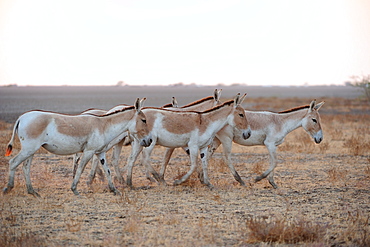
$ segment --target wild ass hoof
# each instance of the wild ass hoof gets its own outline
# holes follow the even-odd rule
[[[120,191],[116,189],[113,191],[112,191],[114,195],[121,196],[122,195]]]
[[[275,189],[278,189],[278,187],[276,183],[272,180],[269,180],[270,185]]]
[[[180,180],[175,180],[173,184],[174,186],[179,185],[183,182]]]
[[[13,188],[9,187],[5,187],[3,190],[3,194],[8,194],[11,190]]]
[[[205,184],[210,190],[214,190],[215,188],[211,183],[207,183]]]
[[[80,195],[78,191],[75,189],[71,188],[71,189],[74,194],[74,195],[79,196]]]
[[[134,189],[133,184],[132,186],[132,181],[129,179],[127,179],[126,182],[127,187],[131,189]]]
[[[32,189],[33,190],[28,190],[28,194],[30,194],[34,196],[35,197],[39,197],[40,198],[41,197],[37,192]]]
[[[152,177],[153,176],[147,175],[146,177],[150,182],[155,183],[158,181]]]
[[[241,186],[246,187],[246,185],[244,181],[238,181]]]
[[[258,176],[255,178],[255,182],[258,182],[264,178],[262,176]]]

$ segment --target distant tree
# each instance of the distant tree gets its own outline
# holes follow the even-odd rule
[[[117,86],[124,86],[125,85],[124,81],[118,81],[116,85]]]
[[[354,86],[362,89],[363,90],[366,97],[369,102],[370,102],[370,73],[369,75],[355,76],[351,76],[351,81],[346,83],[348,85]]]
[[[170,86],[177,87],[185,86],[184,85],[184,83],[182,82],[177,82],[179,83],[170,84]]]

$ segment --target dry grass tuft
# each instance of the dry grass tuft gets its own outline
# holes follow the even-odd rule
[[[124,226],[124,228],[123,226],[125,232],[134,233],[138,232],[140,228],[141,224],[141,220],[137,216],[134,216],[130,217]]]
[[[370,141],[369,141],[361,135],[356,135],[358,136],[353,136],[348,139],[344,142],[344,147],[348,149],[351,155],[365,155],[369,154],[370,146]]]
[[[365,167],[365,172],[364,173],[369,180],[370,178],[370,165],[367,165],[366,169]],[[368,162],[370,163],[370,158],[368,158]]]
[[[328,177],[329,182],[333,183],[337,182],[341,182],[345,180],[348,174],[348,172],[347,170],[341,169],[337,167],[333,167],[327,171]]]
[[[324,142],[319,145],[320,153],[322,154],[326,154],[326,153],[329,149],[330,147],[329,142]]]
[[[366,213],[358,211],[352,212],[348,211],[347,217],[344,223],[345,229],[337,232],[336,236],[330,237],[335,240],[335,242],[341,245],[366,246],[370,246],[370,227],[369,223],[370,216]]]
[[[273,243],[278,243],[295,244],[305,242],[303,243],[322,242],[326,231],[326,226],[314,223],[300,218],[289,221],[285,218],[281,217],[250,217],[246,222],[249,232],[247,242],[252,243],[262,242]]]
[[[83,218],[79,217],[78,218],[74,218],[66,219],[65,222],[66,227],[69,232],[78,232],[80,231],[82,226]]]
[[[11,229],[5,229],[0,235],[0,246],[13,247],[34,246],[38,246],[42,247],[43,246],[47,246],[46,242],[41,238],[31,233],[20,231],[19,233],[13,228],[9,228]]]

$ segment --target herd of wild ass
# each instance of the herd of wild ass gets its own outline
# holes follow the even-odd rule
[[[166,167],[175,148],[183,148],[189,156],[191,165],[189,171],[179,179],[174,181],[174,185],[180,184],[187,180],[197,167],[198,155],[201,161],[201,169],[198,169],[200,181],[205,185],[212,187],[208,175],[208,161],[216,149],[222,144],[225,162],[231,171],[234,177],[241,185],[245,185],[231,161],[231,152],[232,142],[246,146],[265,145],[269,152],[270,158],[270,167],[254,180],[257,182],[266,177],[273,187],[278,188],[273,177],[276,164],[276,150],[278,145],[282,144],[286,135],[301,126],[319,144],[323,138],[323,133],[321,128],[319,110],[325,102],[318,103],[314,100],[308,105],[297,107],[277,113],[264,111],[255,112],[243,109],[241,105],[246,96],[238,93],[233,100],[229,100],[222,103],[220,99],[221,91],[216,89],[213,95],[180,107],[173,96],[172,103],[159,108],[153,107],[142,107],[146,98],[136,100],[133,106],[127,105],[119,105],[109,110],[90,109],[78,115],[69,115],[37,110],[27,112],[20,116],[15,123],[11,139],[7,146],[6,156],[11,155],[16,134],[21,142],[21,151],[9,161],[9,176],[8,183],[2,192],[7,193],[14,187],[14,176],[17,167],[22,163],[28,193],[39,196],[32,186],[30,176],[30,169],[33,157],[36,151],[42,147],[52,153],[59,155],[74,155],[73,181],[71,188],[74,194],[78,195],[77,185],[87,163],[92,159],[93,163],[87,183],[91,183],[101,163],[108,182],[109,189],[116,194],[120,193],[114,186],[105,153],[113,147],[112,162],[118,182],[125,183],[119,164],[120,153],[123,145],[131,144],[131,152],[125,167],[127,175],[126,184],[132,188],[132,169],[137,158],[142,152],[142,162],[145,166],[147,179],[156,181],[161,184],[166,184],[164,177]],[[150,163],[150,156],[156,144],[166,147],[163,164],[158,174]]]

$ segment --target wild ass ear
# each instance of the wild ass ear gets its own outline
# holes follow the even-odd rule
[[[317,111],[320,109],[325,102],[326,101],[323,101],[315,105],[314,109]]]
[[[235,108],[238,104],[240,97],[240,93],[239,93],[235,96],[234,101],[234,106]]]
[[[172,97],[172,107],[178,108],[178,103],[175,97]]]
[[[314,99],[310,104],[308,112],[309,111],[310,112],[314,110],[316,103],[316,99]]]
[[[240,98],[240,93],[238,93],[235,98],[234,101],[234,106],[235,108],[241,104],[244,100],[246,96],[246,94],[245,94],[241,97]]]
[[[145,100],[146,102],[146,97],[145,97],[141,99],[140,102],[140,111],[141,109],[144,105]]]
[[[241,105],[242,103],[245,99],[247,94],[245,93],[239,100],[238,105]]]
[[[146,100],[145,96],[144,98],[140,100],[138,97],[136,100],[134,106],[137,112],[141,111],[142,106],[143,106],[145,100]]]
[[[219,102],[221,94],[222,89],[216,90],[218,89],[215,89],[214,94],[214,100],[217,102]]]

